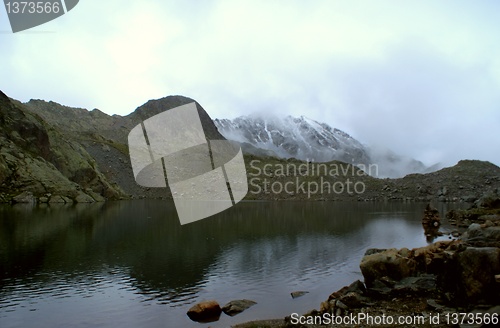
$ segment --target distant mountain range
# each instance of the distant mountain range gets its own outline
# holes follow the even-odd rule
[[[51,101],[33,100],[23,103],[9,97],[0,91],[0,203],[63,203],[103,201],[107,199],[148,198],[171,198],[170,188],[143,188],[136,183],[131,166],[127,138],[131,129],[150,117],[167,110],[195,101],[184,96],[172,96],[148,101],[126,116],[108,115],[97,109],[90,110],[64,106]],[[247,194],[247,199],[272,200],[363,200],[468,201],[479,198],[485,190],[500,190],[500,168],[488,162],[474,161],[461,161],[455,166],[427,174],[412,174],[400,179],[377,179],[350,169],[344,162],[357,164],[378,163],[380,168],[379,176],[402,167],[409,173],[425,169],[421,163],[391,153],[375,152],[344,132],[306,118],[263,119],[254,117],[213,121],[204,109],[196,103],[204,132],[209,140],[232,139],[242,142],[250,190],[274,186],[294,184],[300,187],[302,181],[323,186],[325,181],[331,185],[350,182],[363,187],[363,194],[341,193],[317,193],[310,197],[302,192],[290,193],[283,191],[275,193],[260,192]],[[315,166],[299,158],[317,162],[329,161],[329,167],[342,167],[348,170],[340,176],[335,174],[303,176],[304,169]],[[295,175],[267,174],[254,176],[268,166],[276,168],[289,165],[300,168]],[[294,156],[300,159],[287,159]]]
[[[246,152],[258,155],[271,155],[283,158],[294,158],[307,161],[324,162],[336,160],[357,165],[361,164],[367,167],[371,164],[378,164],[378,177],[386,177],[397,178],[412,173],[422,173],[434,171],[440,168],[438,164],[428,168],[420,161],[407,157],[399,155],[387,149],[378,149],[370,148],[343,131],[303,116],[297,118],[289,116],[282,118],[271,116],[266,117],[253,115],[254,116],[242,116],[232,120],[226,119],[215,119],[214,122],[221,134],[228,139],[240,142]]]

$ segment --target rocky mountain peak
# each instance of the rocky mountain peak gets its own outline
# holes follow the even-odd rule
[[[237,117],[233,120],[221,119],[216,119],[214,123],[225,137],[240,142],[249,143],[255,147],[270,150],[284,158],[295,158],[304,160],[327,161],[335,159],[350,163],[366,163],[368,158],[364,151],[363,145],[346,133],[338,129],[334,129],[326,124],[315,121],[304,116],[297,117],[287,116],[282,118],[274,116],[252,116]]]
[[[150,100],[136,109],[133,113],[129,114],[126,118],[138,123],[151,117],[167,110],[194,102],[196,103],[198,112],[205,134],[209,140],[220,140],[224,139],[215,126],[212,120],[208,114],[200,104],[194,100],[188,97],[176,95],[177,96],[168,96],[160,99]]]
[[[327,124],[316,121],[305,116],[295,117],[290,116],[280,117],[269,115],[258,115],[254,114],[249,116],[241,116],[232,120],[224,119],[215,119],[214,123],[222,134],[228,139],[253,146],[244,148],[249,152],[258,155],[262,155],[262,151],[269,151],[281,158],[296,158],[302,160],[321,162],[336,160],[357,165],[363,165],[378,164],[378,177],[401,177],[409,173],[423,173],[426,169],[424,164],[411,158],[401,156],[389,150],[383,150],[372,148],[365,145],[340,129],[334,128]]]
[[[126,117],[133,118],[139,118],[143,120],[158,114],[166,110],[170,109],[190,103],[195,102],[193,99],[186,97],[178,95],[169,96],[157,99],[153,99],[148,101],[142,105],[136,108],[137,109]]]
[[[4,105],[5,105],[10,102],[10,100],[7,95],[5,95],[0,89],[0,105],[3,109]]]

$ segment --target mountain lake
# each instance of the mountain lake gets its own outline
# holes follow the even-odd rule
[[[135,200],[88,204],[62,205],[0,205],[0,327],[227,327],[234,324],[259,319],[281,318],[294,312],[301,314],[318,307],[333,292],[361,277],[359,262],[368,248],[418,247],[427,245],[421,223],[426,203],[277,202],[242,202],[227,211],[197,222],[180,226],[172,200]],[[202,324],[191,321],[186,314],[187,310],[198,301],[216,299],[221,306],[232,300],[249,299],[258,303],[237,316],[231,317],[221,314],[220,321]],[[461,205],[440,203],[438,207],[442,217],[450,209]],[[293,299],[290,293],[296,291],[308,291],[304,296]],[[452,231],[444,218],[441,231]]]

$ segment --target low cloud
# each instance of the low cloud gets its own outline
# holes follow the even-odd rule
[[[500,49],[499,23],[495,14],[500,5],[492,2],[422,1],[403,4],[399,1],[377,2],[327,1],[293,2],[284,6],[268,1],[204,1],[164,2],[148,1],[126,4],[117,0],[83,3],[64,16],[30,31],[14,34],[5,33],[9,28],[2,18],[0,41],[2,45],[0,74],[3,78],[0,88],[10,96],[23,101],[36,98],[56,101],[70,106],[99,109],[110,114],[126,115],[149,99],[175,94],[182,94],[198,100],[213,118],[231,118],[256,112],[272,112],[278,115],[304,115],[346,131],[362,142],[389,148],[399,153],[421,160],[428,165],[438,162],[450,165],[463,158],[488,160],[500,165],[500,155],[496,150],[500,140],[496,131],[499,125]]]

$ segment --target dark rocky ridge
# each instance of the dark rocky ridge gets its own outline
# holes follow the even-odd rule
[[[90,155],[94,158],[105,177],[119,186],[123,192],[123,197],[145,198],[171,198],[170,190],[161,188],[144,188],[136,184],[131,168],[127,140],[130,130],[142,121],[166,110],[190,103],[195,102],[192,98],[180,96],[169,96],[164,98],[148,101],[127,116],[114,115],[110,116],[97,109],[90,111],[68,107],[52,102],[47,102],[40,100],[31,100],[25,104],[26,109],[31,112],[39,114],[44,120],[57,127],[69,138],[77,140]],[[224,139],[218,132],[207,113],[197,102],[196,104],[206,136],[212,140]]]
[[[465,202],[472,203],[481,197],[486,192],[491,192],[500,187],[500,167],[488,162],[473,160],[462,160],[452,167],[442,169],[436,172],[424,174],[412,174],[399,179],[378,179],[365,174],[357,168],[345,163],[335,161],[326,163],[327,167],[339,168],[339,176],[329,174],[320,176],[301,176],[300,171],[296,175],[284,176],[279,175],[265,176],[263,173],[257,177],[261,183],[265,180],[271,185],[276,184],[285,185],[289,183],[295,184],[303,182],[321,185],[322,182],[331,184],[342,183],[345,187],[348,182],[352,184],[361,183],[366,189],[361,193],[348,193],[346,187],[342,193],[328,192],[311,194],[309,198],[307,194],[302,193],[290,195],[285,192],[278,194],[271,193],[267,194],[263,193],[257,195],[249,193],[246,198],[255,199],[322,200],[382,201],[411,201],[428,202],[432,201],[449,202]],[[249,175],[264,170],[265,165],[277,168],[290,166],[300,168],[307,166],[318,168],[318,163],[307,163],[296,160],[283,160],[271,157],[260,157],[248,155],[245,158]],[[253,160],[258,164],[251,165]]]
[[[98,168],[95,161],[78,142],[69,139],[35,113],[31,113],[19,102],[11,100],[0,91],[0,200],[9,201],[14,196],[22,192],[27,193],[24,198],[28,201],[34,198],[30,195],[61,201],[60,195],[72,200],[89,201],[98,201],[103,200],[102,196],[109,198],[117,198],[123,194],[118,186],[111,183],[106,179]]]
[[[52,102],[33,100],[23,104],[0,93],[0,201],[8,202],[23,192],[31,192],[38,200],[50,201],[51,196],[64,196],[66,200],[93,200],[129,198],[171,198],[169,189],[143,188],[137,185],[133,177],[128,152],[127,137],[130,130],[142,121],[165,110],[195,101],[184,96],[171,96],[156,100],[150,100],[127,116],[108,115],[97,109],[89,111],[85,109],[68,107]],[[309,197],[302,193],[289,194],[285,192],[248,194],[246,199],[282,200],[335,200],[378,201],[394,200],[413,201],[473,201],[485,192],[500,187],[500,168],[488,162],[474,161],[462,161],[452,167],[428,174],[413,174],[400,179],[378,179],[371,177],[344,163],[334,161],[326,164],[349,168],[349,173],[341,176],[260,176],[257,184],[263,185],[265,178],[269,183],[294,181],[320,183],[321,178],[330,183],[350,181],[363,183],[367,188],[362,194],[336,193],[316,193]],[[275,166],[291,164],[297,166],[315,164],[292,159],[279,159],[264,152],[257,156],[246,153],[245,158],[248,173],[252,172],[251,161],[257,160],[261,169],[266,163]],[[205,110],[197,102],[197,106],[205,133],[209,139],[224,139]],[[32,199],[28,194],[22,199]]]
[[[129,131],[142,121],[165,110],[193,102],[189,97],[173,96],[149,101],[129,115],[124,117],[117,115],[110,116],[96,109],[89,111],[85,109],[68,107],[52,102],[33,100],[23,104],[0,93],[0,201],[9,202],[13,200],[26,202],[35,200],[68,202],[77,201],[100,201],[104,199],[121,199],[131,197],[149,197],[156,198],[169,196],[169,190],[143,188],[137,185],[133,177],[128,153],[127,138]],[[209,139],[223,139],[202,107],[196,103],[205,133]]]

